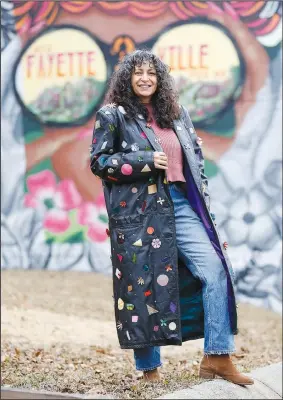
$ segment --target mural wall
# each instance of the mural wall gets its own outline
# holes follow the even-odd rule
[[[208,1],[148,2],[40,1],[1,1],[1,104],[2,110],[1,171],[2,193],[1,219],[2,239],[1,265],[3,269],[26,268],[111,272],[109,240],[106,233],[107,217],[100,181],[93,176],[89,169],[89,148],[96,112],[103,102],[108,80],[121,57],[136,48],[149,47],[169,64],[180,94],[180,102],[188,108],[198,133],[202,140],[212,198],[211,206],[220,230],[229,244],[228,251],[236,271],[238,299],[280,311],[282,296],[281,280],[282,272],[282,113],[282,6],[280,1],[224,1],[215,3]]]

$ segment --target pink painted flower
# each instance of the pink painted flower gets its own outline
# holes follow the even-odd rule
[[[104,242],[108,237],[105,231],[105,226],[102,224],[98,222],[98,223],[93,224],[90,226],[89,227],[87,234],[90,239],[94,242]]]
[[[25,206],[39,209],[44,216],[43,224],[46,230],[55,233],[61,233],[66,231],[69,227],[71,223],[69,218],[68,211],[76,208],[81,204],[82,199],[72,180],[64,180],[57,183],[54,173],[48,169],[27,177],[27,185],[29,192],[25,197],[24,202]]]
[[[101,214],[103,207],[97,206],[93,203],[87,202],[81,205],[78,210],[77,217],[78,223],[82,225],[87,226],[88,228],[87,234],[90,239],[95,242],[101,242],[105,241],[108,237],[105,227],[108,220],[104,219],[104,214]],[[106,215],[106,210],[105,213]]]
[[[44,228],[49,231],[55,233],[61,233],[67,231],[71,224],[70,220],[68,216],[64,211],[56,209],[52,209],[46,213],[43,224]]]
[[[81,204],[82,200],[81,196],[72,180],[63,180],[58,183],[55,194],[55,202],[58,207],[68,211],[69,210],[76,208]]]
[[[77,219],[79,224],[84,225],[88,225],[92,223],[95,223],[98,218],[98,212],[97,208],[93,203],[89,202],[85,202],[79,207],[77,215]]]

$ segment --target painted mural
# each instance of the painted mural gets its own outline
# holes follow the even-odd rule
[[[1,267],[5,269],[14,268],[26,268],[111,272],[109,239],[106,232],[108,221],[100,181],[91,174],[89,167],[89,147],[97,109],[102,105],[108,80],[121,57],[136,48],[150,48],[170,65],[180,96],[180,102],[188,108],[197,131],[203,142],[203,148],[212,199],[211,206],[221,233],[229,244],[228,251],[235,269],[238,299],[281,312],[282,296],[282,113],[282,4],[278,1],[184,1],[172,2],[18,1],[1,1],[1,96],[2,118],[1,220],[2,238]]]

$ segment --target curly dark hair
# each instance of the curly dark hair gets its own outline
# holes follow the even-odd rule
[[[157,89],[152,97],[151,102],[153,110],[153,114],[157,124],[162,128],[172,128],[173,120],[179,118],[180,114],[180,108],[178,102],[178,95],[174,85],[174,79],[169,75],[170,68],[158,57],[150,51],[146,49],[141,49],[133,52],[126,55],[120,62],[117,69],[113,74],[111,78],[108,91],[105,98],[105,103],[115,103],[124,107],[128,117],[132,118],[138,114],[142,114],[148,121],[149,116],[146,107],[140,101],[132,89],[131,81],[131,77],[134,70],[135,66],[141,66],[143,63],[148,62],[155,67],[157,76]]]

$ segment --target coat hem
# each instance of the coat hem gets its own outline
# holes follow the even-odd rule
[[[182,342],[180,339],[178,342],[174,341],[164,340],[159,340],[159,341],[147,343],[128,344],[120,344],[121,349],[131,349],[144,348],[158,346],[162,346],[173,345],[182,346]]]
[[[187,338],[182,338],[184,339],[177,341],[179,342],[167,340],[159,340],[155,342],[146,343],[128,344],[124,344],[120,343],[120,348],[123,349],[131,349],[144,348],[158,346],[169,346],[171,345],[182,346],[183,343],[192,340],[203,339],[204,335],[202,334],[200,335]],[[239,332],[238,328],[232,331],[233,335],[237,335]]]

